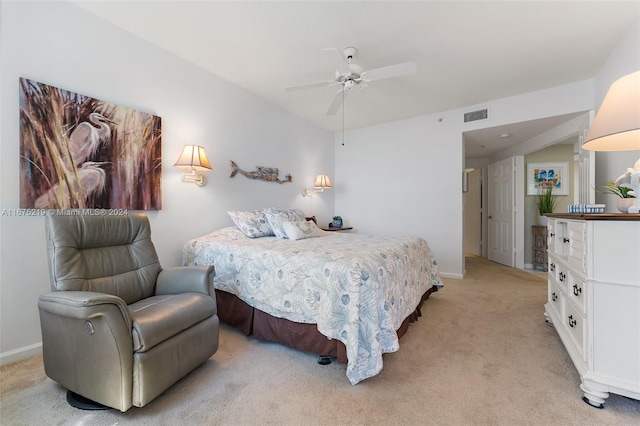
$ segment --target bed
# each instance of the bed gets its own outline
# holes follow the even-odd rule
[[[298,238],[285,238],[275,235],[256,235],[238,226],[226,227],[187,242],[183,250],[183,265],[214,265],[216,273],[214,281],[221,320],[257,338],[281,343],[324,356],[333,356],[347,364],[347,377],[353,385],[382,371],[382,354],[399,350],[399,335],[403,334],[409,322],[418,318],[423,301],[443,285],[433,254],[425,240],[417,237],[369,235],[322,231],[312,224],[312,229]]]

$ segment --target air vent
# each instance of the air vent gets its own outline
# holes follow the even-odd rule
[[[479,110],[465,113],[464,116],[464,123],[481,120],[489,118],[488,117],[488,110],[486,109],[481,109],[483,110]]]

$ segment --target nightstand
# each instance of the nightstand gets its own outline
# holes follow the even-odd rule
[[[322,227],[321,229],[325,231],[346,231],[351,230],[354,228],[352,227],[339,227],[341,228],[333,227]]]

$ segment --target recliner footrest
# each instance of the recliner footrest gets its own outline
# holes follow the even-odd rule
[[[213,299],[207,295],[196,293],[182,293],[149,297],[128,306],[132,320],[134,351],[139,352],[144,352],[188,328],[214,315],[216,307]]]

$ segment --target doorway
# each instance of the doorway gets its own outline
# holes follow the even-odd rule
[[[465,254],[479,256],[483,256],[483,220],[484,214],[483,209],[482,192],[482,168],[465,169],[465,174],[466,192],[464,192],[464,246]]]
[[[526,166],[524,162],[524,156],[561,142],[572,136],[581,139],[592,118],[592,110],[535,120],[473,130],[463,133],[465,148],[465,168],[482,168],[484,184],[482,188],[483,208],[481,216],[483,234],[482,243],[482,256],[492,260],[499,252],[503,260],[494,260],[522,270],[525,266],[525,193]],[[498,223],[490,223],[494,215],[488,213],[491,207],[490,196],[495,203],[506,201],[506,194],[492,195],[494,188],[488,182],[491,178],[488,165],[514,159],[511,178],[513,183],[511,190],[511,236],[508,232],[509,225],[505,221],[498,228]],[[469,227],[467,223],[467,202],[465,193],[464,242],[464,253],[470,253],[467,238]],[[574,184],[582,189],[584,177],[576,177]],[[591,161],[580,166],[580,172],[593,166]],[[507,246],[511,246],[512,255],[507,259]],[[493,243],[492,237],[503,239]],[[493,232],[490,237],[487,232]]]

